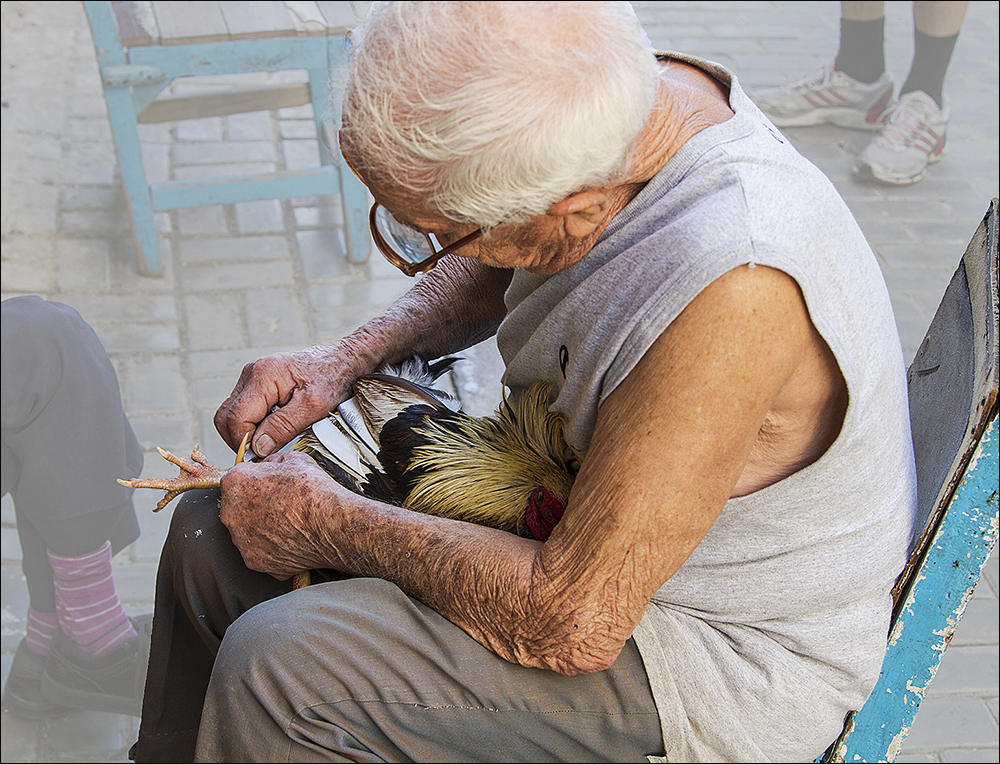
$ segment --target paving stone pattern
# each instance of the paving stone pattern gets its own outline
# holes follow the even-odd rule
[[[89,28],[80,2],[2,2],[2,298],[33,293],[74,306],[93,325],[117,369],[126,411],[147,455],[143,475],[169,475],[174,471],[154,454],[156,445],[184,453],[196,442],[218,464],[232,457],[212,426],[213,411],[228,394],[243,364],[264,355],[336,340],[385,308],[410,282],[376,254],[366,264],[347,263],[337,197],[261,201],[173,211],[156,215],[165,273],[160,279],[138,275]],[[898,188],[854,182],[850,166],[870,136],[830,126],[786,130],[794,145],[830,177],[859,221],[885,272],[907,360],[911,359],[966,245],[998,189],[998,3],[972,2],[944,85],[953,105],[947,157],[916,185]],[[836,54],[840,4],[828,2],[638,2],[637,11],[655,47],[697,54],[730,66],[748,91],[789,81]],[[998,576],[993,555],[899,757],[899,762],[998,761]],[[143,152],[151,180],[309,167],[319,160],[310,106],[142,127]],[[56,721],[28,723],[2,715],[2,761],[123,761],[137,731],[134,718],[82,711]],[[155,570],[170,514],[150,512],[159,495],[151,491],[134,494],[143,536],[114,559],[116,582],[130,615],[151,611]],[[14,648],[23,635],[27,602],[11,501],[2,502],[2,677],[6,680]],[[453,379],[469,411],[485,415],[498,401],[500,365],[492,342],[473,348]],[[897,85],[905,79],[912,54],[911,3],[887,3],[886,59]],[[226,77],[175,84],[175,93],[206,92],[232,83]],[[298,80],[298,72],[244,78],[264,85]]]

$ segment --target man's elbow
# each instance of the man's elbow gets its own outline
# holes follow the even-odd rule
[[[571,628],[554,639],[543,650],[532,650],[533,658],[528,661],[521,661],[523,665],[547,668],[563,675],[571,676],[602,671],[612,666],[617,659],[625,642],[621,640],[612,640],[592,633],[588,634],[577,628]]]

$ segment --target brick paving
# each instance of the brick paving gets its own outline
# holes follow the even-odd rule
[[[211,424],[215,408],[228,394],[243,364],[262,355],[336,340],[385,307],[409,282],[377,255],[364,264],[347,263],[336,197],[253,202],[173,211],[156,215],[166,273],[160,279],[138,276],[89,29],[80,2],[2,2],[2,297],[33,293],[74,306],[93,325],[117,369],[128,416],[147,454],[144,476],[167,475],[173,471],[155,455],[155,445],[185,453],[195,441],[219,464],[232,457]],[[864,185],[850,179],[850,165],[870,136],[827,126],[786,130],[792,142],[830,177],[860,222],[881,263],[889,287],[907,360],[912,358],[963,250],[998,189],[998,3],[972,3],[944,85],[953,105],[947,157],[914,186],[895,187]],[[654,46],[708,57],[734,69],[747,91],[788,81],[835,55],[839,31],[838,2],[637,2],[635,6]],[[998,572],[993,555],[898,759],[910,762],[998,761]],[[151,180],[180,179],[206,174],[308,167],[319,157],[309,106],[143,127],[141,137]],[[82,711],[55,721],[29,724],[2,714],[2,761],[124,761],[137,729],[134,718]],[[116,582],[130,615],[151,611],[156,564],[169,517],[150,512],[158,496],[152,491],[134,495],[143,536],[114,559]],[[11,501],[2,501],[2,678],[6,680],[14,648],[22,636],[27,605]],[[481,415],[491,410],[499,395],[499,362],[492,342],[475,347],[453,381],[468,410]],[[888,3],[885,60],[898,85],[906,77],[912,52],[911,3]],[[256,76],[267,84],[295,78],[287,74]]]

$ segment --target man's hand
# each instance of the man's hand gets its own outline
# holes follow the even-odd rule
[[[245,365],[231,395],[220,406],[215,416],[215,425],[221,436],[235,451],[247,433],[253,433],[251,447],[257,456],[267,456],[290,441],[307,427],[330,413],[337,405],[350,396],[350,386],[356,377],[371,370],[367,368],[358,369],[358,356],[343,351],[343,345],[335,350],[318,346],[288,354],[269,356]]]
[[[300,572],[318,568],[336,567],[331,550],[331,539],[335,538],[339,527],[338,494],[346,490],[333,481],[309,456],[295,452],[283,452],[258,463],[237,465],[224,475],[221,482],[222,499],[220,517],[249,568],[285,580]]]
[[[354,379],[375,371],[386,362],[397,362],[417,353],[430,360],[464,349],[492,335],[505,314],[503,295],[512,275],[509,270],[488,267],[468,258],[448,256],[423,277],[382,316],[369,322],[334,346],[316,346],[289,354],[269,356],[246,365],[231,394],[215,413],[215,427],[235,452],[246,433],[252,433],[251,449],[261,458],[275,452],[350,396]]]

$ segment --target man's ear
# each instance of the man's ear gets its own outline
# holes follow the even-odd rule
[[[547,211],[548,216],[564,218],[563,222],[566,232],[574,238],[584,238],[592,233],[602,221],[609,202],[607,195],[602,190],[583,190],[552,204]]]

